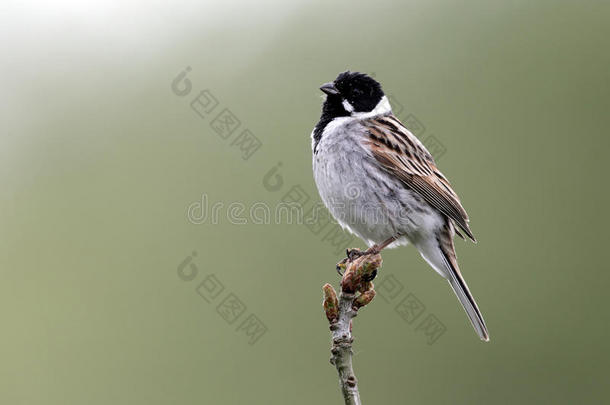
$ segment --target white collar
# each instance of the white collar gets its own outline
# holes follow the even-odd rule
[[[386,96],[383,97],[372,111],[368,112],[360,112],[352,113],[350,116],[359,119],[365,119],[376,116],[386,114],[391,112],[391,106]]]

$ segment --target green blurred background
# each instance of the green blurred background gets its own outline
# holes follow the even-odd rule
[[[378,298],[355,319],[355,368],[365,404],[424,404],[604,403],[608,394],[608,215],[607,167],[610,81],[610,4],[602,1],[468,1],[350,2],[162,3],[59,0],[55,2],[5,2],[0,17],[1,71],[0,314],[0,404],[341,404],[335,369],[329,363],[329,332],[321,307],[321,285],[339,282],[333,266],[342,256],[323,234],[297,224],[235,225],[222,214],[217,222],[190,223],[186,209],[205,194],[210,202],[275,205],[296,184],[315,201],[319,201],[311,173],[310,131],[318,118],[322,98],[317,86],[347,69],[373,73],[391,95],[426,128],[421,138],[434,135],[446,153],[437,161],[463,199],[479,244],[456,242],[462,270],[486,318],[492,342],[480,343],[448,285],[432,272],[412,247],[385,252],[381,279],[393,275],[405,288],[393,303]],[[408,292],[425,304],[425,314],[411,324],[403,320],[394,308]],[[212,119],[227,107],[242,124],[229,139],[222,139],[211,127]],[[189,104],[205,88],[219,101],[213,113],[200,118]],[[447,329],[431,346],[417,324],[432,313]],[[216,307],[232,293],[247,307],[231,325]],[[263,144],[247,161],[234,139],[247,127]],[[212,274],[226,288],[209,304],[197,293],[197,287]],[[251,313],[264,323],[267,331],[253,345],[241,325]],[[187,96],[176,96],[171,83],[188,66],[192,91]],[[195,279],[184,282],[176,268],[194,252]],[[279,161],[281,183],[276,190],[263,184],[263,178]]]

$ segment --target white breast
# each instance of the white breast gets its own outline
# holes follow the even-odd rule
[[[368,136],[359,119],[352,117],[340,117],[332,121],[325,128],[313,158],[314,178],[323,202],[340,225],[360,237],[369,245],[382,242],[398,233],[406,236],[393,245],[406,244],[407,239],[413,240],[421,229],[440,219],[420,197],[404,187],[400,181],[381,170],[376,160],[362,142]]]

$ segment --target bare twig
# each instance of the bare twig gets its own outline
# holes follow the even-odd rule
[[[351,332],[352,328],[352,319],[356,316],[359,309],[371,302],[375,295],[372,280],[382,262],[380,254],[364,254],[353,260],[348,259],[339,264],[345,271],[341,283],[341,292],[338,299],[334,288],[329,284],[325,284],[323,288],[324,294],[324,307],[327,318],[329,320],[332,339],[331,357],[330,362],[334,364],[338,372],[340,385],[346,405],[361,405],[357,382],[352,365],[352,344],[354,339]]]

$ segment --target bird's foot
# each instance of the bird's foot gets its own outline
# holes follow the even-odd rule
[[[382,249],[377,245],[376,244],[374,245],[361,254],[362,255],[373,255],[378,254],[380,253]]]
[[[337,263],[336,270],[339,276],[343,277],[343,272],[346,268],[348,263],[352,262],[358,258],[363,256],[377,254],[380,252],[379,248],[375,245],[365,251],[361,251],[359,248],[346,249],[346,257]],[[371,280],[375,278],[376,272],[371,279]]]

